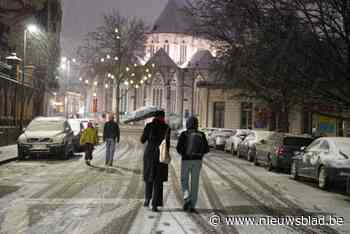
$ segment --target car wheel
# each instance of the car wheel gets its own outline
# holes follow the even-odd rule
[[[247,160],[250,162],[254,161],[253,160],[252,156],[251,155],[251,151],[252,150],[248,149],[247,154]]]
[[[18,152],[18,157],[17,155],[18,159],[19,160],[25,160],[26,158],[23,152],[19,151]]]
[[[290,172],[291,174],[291,178],[295,180],[298,180],[299,178],[297,168],[297,164],[295,160],[293,160],[291,166]]]
[[[233,155],[235,154],[234,151],[234,147],[235,146],[231,145],[230,153]]]
[[[326,168],[323,166],[321,166],[319,170],[318,177],[318,187],[321,189],[326,190],[329,186],[329,178]]]
[[[65,149],[63,155],[61,156],[63,160],[68,160],[71,154],[71,151],[68,144],[65,146]]]
[[[268,156],[268,168],[267,166],[268,171],[272,171],[274,168],[272,162],[272,161],[269,155]]]
[[[240,158],[241,158],[241,155],[239,147],[237,150],[237,157]]]
[[[255,166],[259,166],[259,164],[257,156],[255,156],[254,159],[254,164]]]

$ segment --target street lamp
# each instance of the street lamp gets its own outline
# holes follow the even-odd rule
[[[40,30],[39,29],[36,25],[33,24],[31,24],[27,26],[24,31],[23,50],[23,54],[22,71],[22,75],[21,86],[22,84],[21,97],[22,101],[20,115],[20,128],[23,129],[23,122],[24,108],[25,96],[24,92],[25,74],[26,58],[27,42],[27,36],[28,32],[31,33],[36,33]]]

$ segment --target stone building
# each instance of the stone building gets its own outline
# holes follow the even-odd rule
[[[162,108],[168,113],[175,113],[185,118],[192,114],[199,117],[201,127],[237,128],[245,128],[267,130],[275,130],[278,120],[262,101],[249,98],[242,98],[236,97],[240,89],[217,81],[210,65],[215,56],[215,51],[211,41],[202,38],[194,37],[189,33],[190,21],[184,14],[182,10],[186,2],[182,0],[170,0],[147,36],[145,64],[156,64],[156,71],[155,76],[134,92],[126,92],[126,87],[123,87],[121,105],[121,111],[130,112],[142,106],[156,106]],[[350,116],[347,112],[327,106],[316,106],[312,107],[295,107],[291,112],[289,118],[290,132],[297,134],[304,133],[311,133],[315,130],[330,136],[345,136],[350,134],[349,130]]]
[[[1,40],[0,61],[0,132],[4,134],[0,137],[0,145],[4,144],[13,143],[17,136],[21,122],[20,119],[23,106],[23,120],[24,126],[34,117],[40,115],[46,115],[50,97],[53,92],[52,89],[55,88],[55,81],[54,74],[57,62],[60,56],[59,52],[62,12],[61,0],[53,0],[46,3],[42,9],[34,13],[28,14],[25,12],[19,16],[8,14],[4,15],[0,13],[0,42]],[[40,29],[42,37],[46,39],[48,47],[44,52],[41,47],[41,53],[51,54],[45,59],[36,53],[37,49],[35,39],[29,35],[27,39],[27,48],[26,65],[23,70],[23,45],[24,33],[25,27],[30,23],[35,23]],[[0,2],[2,9],[16,9],[21,6],[14,1],[4,0]],[[24,69],[24,77],[22,75]]]

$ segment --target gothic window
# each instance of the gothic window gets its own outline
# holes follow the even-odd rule
[[[185,42],[184,40],[180,46],[180,63],[184,63],[187,59],[187,44],[186,46]]]
[[[150,47],[150,56],[153,57],[155,53],[155,48],[156,50],[154,43],[154,41],[152,41]]]
[[[164,45],[164,49],[167,54],[169,55],[169,44],[168,40],[166,40]]]

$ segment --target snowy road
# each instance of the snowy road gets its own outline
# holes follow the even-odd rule
[[[321,191],[310,183],[292,181],[287,175],[269,172],[261,168],[218,151],[214,151],[207,156],[203,166],[198,206],[198,213],[190,214],[183,212],[179,176],[180,161],[173,150],[173,160],[169,172],[169,181],[164,185],[165,207],[157,214],[143,207],[142,155],[143,147],[138,142],[140,132],[128,130],[120,146],[120,153],[114,167],[108,170],[104,169],[104,147],[100,146],[95,151],[93,167],[87,167],[79,155],[67,161],[59,161],[43,159],[14,162],[0,166],[0,233],[196,233],[350,233],[350,198],[339,193]],[[329,217],[344,219],[344,225],[242,225],[225,225],[225,217],[245,217],[254,218],[281,217]],[[221,223],[212,222],[220,215]]]

